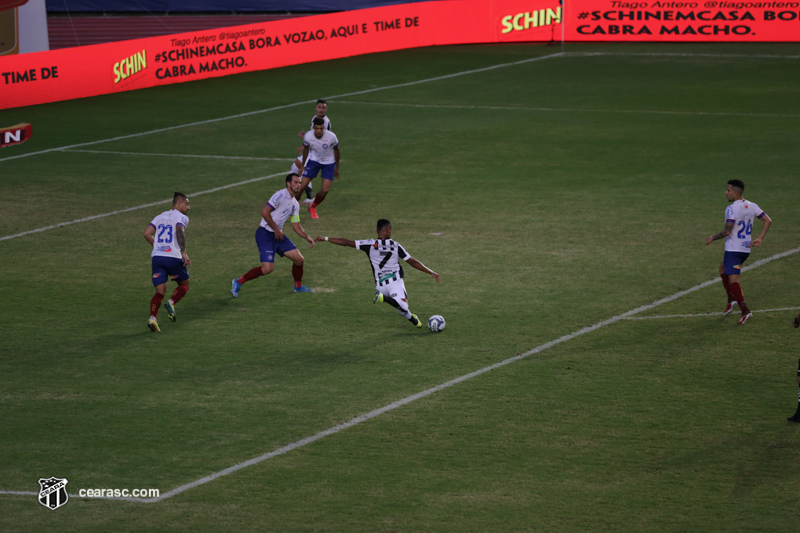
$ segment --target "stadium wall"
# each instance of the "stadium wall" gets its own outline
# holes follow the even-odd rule
[[[85,97],[363,54],[437,45],[561,41],[753,42],[760,41],[797,41],[800,36],[800,7],[778,7],[798,2],[671,2],[624,2],[620,0],[564,0],[563,7],[560,0],[441,0],[349,11],[233,27],[19,55],[0,57],[0,109]],[[767,7],[736,7],[745,3]]]

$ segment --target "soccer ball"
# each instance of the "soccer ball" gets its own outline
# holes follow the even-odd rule
[[[444,330],[446,325],[445,319],[439,315],[434,315],[429,318],[428,322],[428,326],[431,332],[436,333],[440,332]]]

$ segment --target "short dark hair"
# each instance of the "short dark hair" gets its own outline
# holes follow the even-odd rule
[[[173,198],[172,206],[176,205],[181,198],[188,201],[188,197],[184,194],[179,192],[175,192]]]
[[[728,181],[728,185],[730,185],[734,188],[739,190],[740,193],[743,193],[745,187],[744,182],[738,179],[733,179]]]
[[[324,99],[318,99],[317,102],[317,104],[319,104],[321,103],[326,105],[327,107],[327,101]]]
[[[379,219],[377,222],[377,232],[380,233],[385,227],[390,226],[391,226],[391,222],[387,219]]]
[[[286,176],[285,183],[288,184],[292,181],[293,177],[296,176],[300,177],[300,175],[296,173],[291,173]]]
[[[325,123],[323,118],[319,117],[314,117],[313,122],[313,124],[314,126],[319,125],[324,125]]]

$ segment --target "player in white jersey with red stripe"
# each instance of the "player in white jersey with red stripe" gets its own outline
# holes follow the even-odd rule
[[[334,133],[324,129],[324,122],[321,118],[315,117],[313,130],[304,135],[302,160],[306,162],[302,176],[302,190],[295,195],[299,201],[302,192],[311,180],[315,178],[321,171],[323,180],[320,190],[316,195],[314,201],[309,208],[309,212],[312,218],[317,219],[316,207],[323,202],[335,178],[339,178],[339,166],[340,156],[338,139]]]
[[[283,227],[286,221],[290,219],[293,230],[300,236],[308,241],[313,249],[314,241],[306,233],[300,224],[299,213],[299,205],[294,196],[297,192],[302,191],[300,177],[296,174],[288,174],[285,179],[286,187],[276,192],[261,211],[262,220],[256,232],[255,239],[259,250],[261,266],[252,269],[242,276],[232,280],[232,295],[236,299],[243,284],[256,278],[271,273],[274,268],[275,254],[287,257],[293,262],[292,273],[294,280],[294,292],[315,292],[301,283],[304,270],[304,258],[291,240],[283,232]]]
[[[758,205],[743,198],[744,183],[739,179],[729,180],[725,194],[731,205],[726,208],[725,217],[725,227],[721,232],[706,239],[706,245],[716,240],[725,238],[725,251],[723,261],[720,265],[719,272],[728,297],[728,302],[724,312],[726,316],[731,313],[734,306],[738,305],[742,313],[738,323],[743,325],[753,316],[745,301],[739,281],[739,276],[743,264],[749,256],[751,248],[760,246],[772,223],[771,219]],[[756,239],[752,239],[753,224],[756,219],[762,220],[763,224],[759,235]]]
[[[408,320],[418,328],[422,328],[422,323],[415,314],[411,313],[409,309],[408,298],[403,279],[404,273],[400,263],[401,259],[414,268],[431,275],[441,284],[441,277],[417,260],[410,256],[399,243],[391,239],[392,226],[388,219],[380,219],[377,223],[378,239],[371,239],[355,241],[341,238],[315,237],[315,242],[330,242],[337,245],[351,247],[365,252],[369,258],[376,285],[376,293],[373,303],[385,302],[397,309],[398,313]]]
[[[185,240],[185,230],[189,220],[186,214],[190,210],[188,197],[178,191],[174,195],[172,208],[155,217],[144,231],[144,236],[151,246],[152,280],[156,293],[151,300],[148,327],[154,332],[160,331],[157,321],[158,312],[166,292],[166,287],[169,280],[176,281],[178,285],[171,298],[164,306],[167,310],[168,317],[172,322],[176,322],[175,306],[189,290],[189,275],[186,267],[192,264],[186,251]]]

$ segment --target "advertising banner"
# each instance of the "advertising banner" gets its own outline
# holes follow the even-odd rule
[[[619,0],[566,0],[563,7],[560,0],[454,0],[405,4],[119,42],[20,55],[0,57],[0,109],[98,95],[363,54],[435,45],[517,42],[580,41],[789,41],[798,39],[798,9],[770,7],[718,7],[728,0],[699,2],[623,2]]]
[[[676,1],[566,0],[566,41],[632,41],[691,42],[795,42],[800,40],[800,1],[751,1],[717,0]]]

